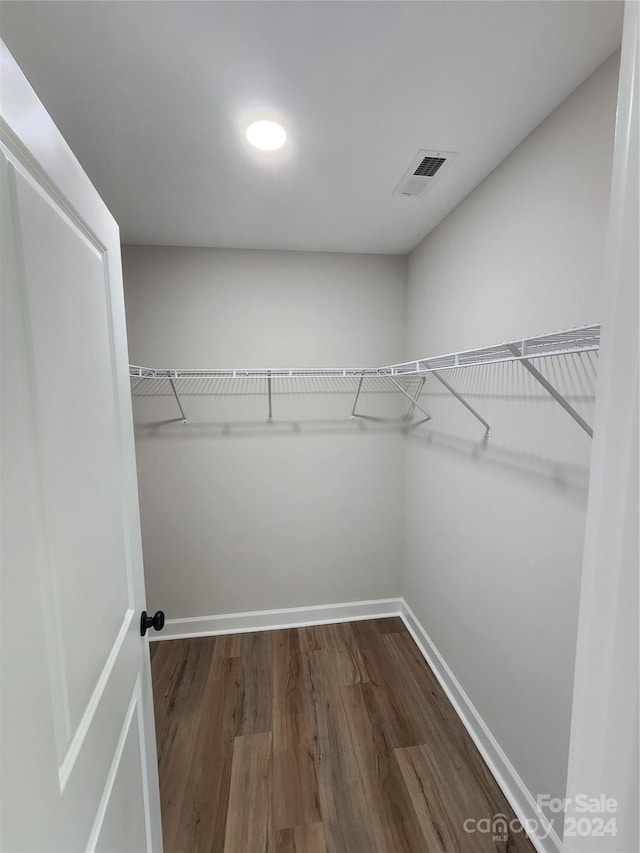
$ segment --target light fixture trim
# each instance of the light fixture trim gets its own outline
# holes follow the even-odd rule
[[[285,144],[287,136],[284,128],[275,122],[265,120],[261,120],[252,123],[246,130],[246,136],[249,143],[260,150],[269,151],[273,151],[279,149]]]

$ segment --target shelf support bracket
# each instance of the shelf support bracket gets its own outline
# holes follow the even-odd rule
[[[352,420],[359,416],[356,413],[356,409],[363,382],[364,377],[365,376],[361,375],[359,381],[354,402],[352,407],[351,418]]]
[[[408,411],[405,417],[405,421],[409,421],[412,415],[418,399],[423,389],[424,385],[426,381],[426,377],[421,377],[418,389],[412,401]]]
[[[487,438],[491,436],[491,426],[448,382],[441,376],[439,372],[432,370],[431,373],[441,384],[445,386],[453,396],[461,402],[463,406],[473,414],[485,427],[485,435]]]
[[[534,366],[529,359],[522,357],[522,353],[516,345],[509,343],[508,347],[518,358],[520,362],[545,389],[582,428],[590,437],[593,437],[593,430],[590,426],[565,398]]]
[[[417,408],[425,417],[429,422],[431,419],[431,417],[426,410],[419,405],[417,401],[418,394],[415,398],[410,395],[402,386],[392,375],[383,373],[382,375],[388,377],[393,384],[397,387],[399,391],[411,401],[413,407]],[[422,389],[420,387],[419,391]]]
[[[187,424],[188,421],[182,406],[173,378],[169,377],[169,381],[174,395],[182,417],[183,424]]]
[[[267,381],[268,401],[268,421],[271,422],[273,417],[272,406],[272,384],[271,371],[268,371]]]

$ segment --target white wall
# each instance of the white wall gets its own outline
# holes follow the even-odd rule
[[[355,384],[314,387],[331,393],[274,397],[274,422],[268,425],[264,382],[251,382],[241,397],[201,397],[191,385],[183,398],[190,425],[171,422],[176,416],[175,402],[166,388],[161,397],[134,398],[142,525],[149,609],[163,608],[169,618],[397,596],[401,575],[402,440],[401,433],[375,421],[349,421]],[[131,362],[156,367],[272,367],[369,366],[399,360],[404,343],[406,258],[398,257],[124,246],[123,261]],[[386,401],[373,398],[361,409],[373,415],[386,413]]]
[[[474,369],[454,380],[493,427],[493,437],[483,443],[483,429],[459,403],[437,392],[436,384],[425,385],[425,401],[433,416],[433,428],[410,432],[405,452],[405,597],[531,793],[563,797],[565,789],[584,522],[591,441],[577,424],[516,364]],[[415,249],[409,258],[407,358],[433,355],[599,321],[614,130],[618,57],[614,55],[587,80]],[[560,360],[540,367],[588,419],[593,416],[593,362],[586,357]]]

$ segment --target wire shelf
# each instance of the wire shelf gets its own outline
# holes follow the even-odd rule
[[[491,435],[491,426],[474,407],[441,375],[442,371],[476,366],[518,361],[588,434],[592,436],[592,429],[566,399],[532,363],[534,359],[553,356],[564,356],[598,351],[600,343],[600,324],[595,324],[507,342],[496,345],[411,361],[378,368],[255,368],[197,369],[151,368],[130,364],[131,393],[148,395],[150,387],[160,380],[174,397],[184,423],[188,421],[179,395],[195,390],[193,383],[198,383],[198,393],[214,395],[224,393],[221,387],[233,380],[262,380],[268,401],[268,420],[272,421],[272,399],[276,392],[274,381],[279,385],[282,380],[316,380],[307,391],[324,386],[323,393],[328,391],[328,380],[337,380],[336,385],[355,389],[355,398],[351,412],[351,419],[364,417],[356,412],[360,392],[369,393],[381,382],[393,386],[392,390],[405,396],[411,403],[410,415],[416,408],[424,417],[424,422],[430,422],[430,414],[417,402],[426,379],[430,375],[451,394],[484,426],[487,437]]]
[[[382,372],[377,368],[238,368],[216,369],[157,369],[130,365],[130,378],[135,379],[194,379],[201,378],[222,379],[281,378],[354,378],[358,379],[362,376],[379,376]]]
[[[558,356],[599,350],[600,341],[600,324],[595,324],[572,329],[503,343],[496,345],[400,363],[378,368],[347,367],[331,368],[253,368],[197,369],[151,368],[131,364],[129,370],[131,380],[148,379],[186,379],[209,378],[213,379],[288,378],[353,378],[381,376],[421,375],[438,370],[455,369],[476,365],[552,356]]]
[[[392,365],[380,369],[380,373],[389,375],[422,374],[438,370],[461,368],[470,366],[537,358],[545,356],[559,356],[598,350],[600,345],[600,324],[594,324],[567,330],[503,343],[496,345]]]

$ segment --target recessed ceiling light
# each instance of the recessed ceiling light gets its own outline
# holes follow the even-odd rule
[[[274,122],[262,120],[253,123],[247,128],[246,135],[249,142],[254,146],[263,150],[269,151],[278,149],[283,146],[286,140],[286,132],[281,126]]]

